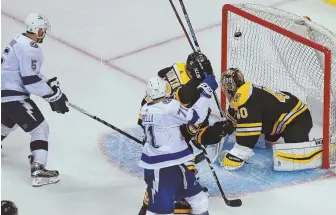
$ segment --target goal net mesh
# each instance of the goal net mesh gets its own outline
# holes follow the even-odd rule
[[[227,39],[228,43],[227,52],[227,68],[234,67],[241,69],[246,79],[251,82],[260,85],[276,90],[281,90],[291,92],[302,100],[307,103],[313,113],[314,127],[323,126],[323,120],[324,80],[325,72],[324,63],[325,57],[323,53],[283,35],[229,11],[228,16],[228,24]],[[332,53],[331,68],[330,105],[329,103],[330,113],[329,139],[330,149],[329,158],[330,166],[336,166],[336,155],[335,151],[336,137],[336,35],[330,31],[319,25],[294,14],[278,9],[265,7],[260,5],[246,4],[238,4],[233,6],[256,16],[275,25],[304,37],[330,49]],[[320,138],[323,136],[321,128],[320,131],[311,138]],[[241,32],[241,37],[235,37],[235,32]]]

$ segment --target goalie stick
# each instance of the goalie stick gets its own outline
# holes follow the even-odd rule
[[[68,105],[74,109],[82,113],[99,122],[109,127],[125,136],[142,145],[144,145],[145,141],[144,140],[142,141],[131,135],[120,129],[105,121],[89,113],[83,109],[69,102],[67,102],[67,106]]]

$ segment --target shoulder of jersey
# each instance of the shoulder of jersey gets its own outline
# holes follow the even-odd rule
[[[26,47],[24,48],[33,52],[41,52],[41,48],[39,46],[36,42],[31,40],[25,36],[23,35],[21,35],[16,38],[18,39],[16,39],[18,43],[20,43]]]
[[[179,110],[180,105],[179,101],[178,101],[174,99],[169,99],[167,98],[162,101],[162,102],[165,106],[166,104],[169,110],[169,112],[177,112],[178,108]]]
[[[233,107],[233,108],[237,110],[239,106],[241,106],[245,104],[248,101],[252,94],[253,90],[253,85],[249,82],[247,82],[241,86],[237,91],[233,99],[230,103]]]

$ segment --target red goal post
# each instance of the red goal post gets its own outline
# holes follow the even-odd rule
[[[336,136],[336,44],[336,36],[328,30],[316,24],[296,15],[279,9],[251,4],[239,4],[235,5],[225,4],[222,10],[222,54],[221,71],[224,72],[227,68],[234,67],[240,68],[248,81],[271,88],[276,89],[286,90],[296,95],[305,102],[311,97],[321,102],[321,113],[323,117],[321,124],[323,128],[323,168],[329,168],[336,165],[336,154],[335,150]],[[221,97],[221,103],[224,111],[227,102],[224,94],[222,92]],[[239,37],[234,36],[236,32],[240,32]]]

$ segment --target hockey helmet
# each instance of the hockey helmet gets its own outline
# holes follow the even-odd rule
[[[153,77],[155,78],[151,78],[147,83],[146,88],[146,95],[149,97],[153,100],[162,98],[166,96],[167,90],[166,82],[161,78],[159,77]]]
[[[230,101],[234,96],[239,87],[243,85],[245,82],[244,77],[242,73],[239,69],[235,68],[230,68],[228,69],[222,73],[220,82],[222,91],[224,92],[228,99]]]
[[[27,17],[25,21],[26,29],[27,32],[36,34],[39,41],[37,42],[42,42],[46,34],[50,33],[51,29],[51,26],[47,18],[44,16],[37,13],[30,13]],[[40,29],[43,29],[43,34],[42,36],[38,34],[38,33]]]
[[[195,79],[200,80],[202,81],[205,77],[204,72],[205,72],[209,75],[213,73],[212,67],[210,62],[207,57],[203,54],[199,52],[194,52],[190,54],[189,53],[186,63],[186,68],[189,75],[191,79]]]

